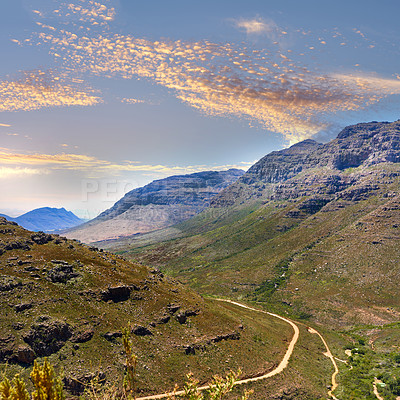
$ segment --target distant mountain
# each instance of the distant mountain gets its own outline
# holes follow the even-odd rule
[[[400,290],[399,286],[400,262],[400,120],[395,122],[373,122],[354,125],[343,129],[335,139],[324,145],[309,139],[286,149],[268,154],[255,164],[236,182],[212,199],[210,208],[191,219],[173,227],[174,231],[169,236],[162,231],[100,244],[104,248],[117,250],[147,265],[157,266],[191,285],[203,293],[261,300],[299,316],[309,316],[317,322],[333,326],[344,326],[358,323],[378,325],[400,320]]]
[[[112,239],[133,234],[147,232],[170,226],[188,219],[197,214],[208,206],[212,198],[243,175],[244,171],[236,169],[231,169],[227,171],[209,171],[185,175],[172,176],[164,179],[154,181],[143,187],[132,190],[128,193],[112,207],[87,223],[64,233],[68,238],[78,239],[87,243],[102,240]]]
[[[0,216],[5,218],[10,221],[17,222],[20,226],[33,231],[39,231],[50,232],[74,227],[83,223],[84,221],[71,212],[66,210],[63,208],[57,208],[43,207],[28,212],[18,217],[13,218],[6,215],[0,214]]]

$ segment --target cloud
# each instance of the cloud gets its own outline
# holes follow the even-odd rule
[[[121,102],[129,104],[134,104],[147,103],[147,101],[142,99],[130,98],[123,98],[121,101]]]
[[[265,34],[269,35],[277,33],[279,29],[277,25],[274,21],[270,20],[268,21],[264,20],[259,17],[251,19],[243,19],[235,20],[234,23],[237,28],[242,29],[248,34],[257,34],[255,35]]]
[[[100,97],[96,96],[90,88],[83,90],[77,87],[78,82],[68,79],[70,82],[66,83],[66,75],[56,75],[54,71],[49,70],[45,71],[39,69],[31,71],[23,71],[18,76],[13,79],[8,78],[0,81],[0,111],[28,111],[48,107],[73,106],[88,106],[97,104],[102,101]],[[0,126],[8,126],[4,124]]]
[[[101,3],[93,0],[78,0],[74,3],[61,3],[57,9],[53,11],[53,14],[57,16],[62,16],[65,20],[75,22],[85,23],[92,26],[106,27],[110,21],[114,20],[116,13],[115,8],[111,6],[110,7],[111,1],[106,0]]]
[[[147,172],[160,173],[168,175],[184,174],[210,170],[226,170],[232,168],[236,168],[246,170],[254,163],[250,162],[242,162],[238,164],[226,165],[202,165],[174,166],[143,164],[136,162],[127,161],[123,163],[115,163],[90,156],[77,154],[67,154],[63,153],[54,155],[48,154],[30,154],[16,153],[9,150],[0,148],[0,165],[12,165],[12,167],[0,167],[5,171],[10,174],[14,171],[42,171],[39,169],[32,169],[32,167],[42,167],[48,172],[56,170],[66,170],[87,171],[93,173],[98,173],[111,172],[115,174],[121,172]],[[29,166],[29,168],[21,167],[22,166]]]
[[[330,122],[338,112],[361,109],[399,91],[392,80],[369,77],[354,79],[353,75],[323,74],[313,71],[289,58],[289,52],[255,50],[244,45],[224,44],[213,43],[208,40],[193,42],[162,40],[154,41],[102,30],[97,34],[83,33],[73,25],[70,29],[49,29],[39,33],[35,39],[37,44],[48,46],[55,57],[62,60],[64,67],[81,73],[87,76],[130,79],[145,78],[169,89],[178,99],[208,116],[236,117],[247,120],[252,124],[256,122],[268,130],[281,133],[290,144],[314,135],[330,126]],[[275,23],[256,18],[251,20],[237,20],[236,25],[250,33],[265,33],[271,37],[285,34]],[[78,19],[80,10],[74,9]]]
[[[7,124],[0,123],[0,127],[11,127],[11,125]]]
[[[45,173],[47,173],[43,170],[30,168],[12,167],[1,167],[0,165],[0,179],[4,179],[18,177],[37,175]]]

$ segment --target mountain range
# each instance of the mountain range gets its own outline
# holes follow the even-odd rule
[[[83,225],[86,239],[95,239],[101,230],[107,239],[90,246],[52,234],[30,232],[0,217],[0,330],[0,363],[28,377],[31,362],[46,356],[58,367],[65,367],[64,383],[71,394],[79,395],[84,389],[84,383],[95,377],[110,382],[120,381],[125,367],[122,355],[122,330],[128,326],[138,358],[137,395],[153,394],[172,389],[175,382],[183,384],[183,371],[193,371],[202,385],[214,374],[241,367],[245,376],[257,377],[274,369],[280,361],[294,331],[279,316],[293,318],[301,334],[286,371],[254,385],[254,399],[324,399],[332,381],[332,360],[339,364],[339,387],[334,390],[335,397],[345,399],[376,398],[372,388],[382,381],[379,391],[387,398],[395,398],[399,393],[398,375],[400,371],[398,348],[400,333],[400,233],[400,120],[393,122],[369,122],[346,127],[332,141],[323,144],[310,139],[266,155],[246,172],[204,173],[167,178],[132,191],[95,220]],[[216,297],[251,303],[276,314],[252,314],[229,303],[222,306]],[[326,337],[333,354],[316,334],[315,328]],[[133,225],[133,235],[129,233],[128,225]]]
[[[41,208],[35,209],[17,217],[10,217],[4,214],[0,214],[0,217],[3,217],[10,221],[17,222],[20,226],[33,231],[38,231],[51,232],[64,229],[72,228],[85,222],[70,211],[68,211],[64,208],[59,208],[43,207]]]
[[[345,128],[330,143],[322,144],[308,139],[289,148],[269,154],[252,166],[243,176],[212,199],[209,208],[190,220],[166,230],[99,244],[99,246],[117,251],[138,262],[156,266],[194,287],[202,293],[224,295],[235,298],[247,298],[262,301],[298,316],[308,316],[315,321],[333,326],[351,326],[355,323],[374,324],[390,323],[399,319],[400,293],[399,287],[400,243],[400,121],[362,123]]]
[[[94,219],[76,228],[67,231],[63,233],[69,238],[77,239],[87,243],[156,230],[176,224],[192,217],[208,207],[212,198],[243,175],[244,171],[237,169],[230,169],[226,171],[208,171],[191,174],[173,176],[163,179],[154,181],[145,186],[130,191],[111,208],[105,211]]]

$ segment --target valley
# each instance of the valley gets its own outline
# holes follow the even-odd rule
[[[200,390],[208,389],[212,375],[241,370],[232,395],[240,395],[242,386],[253,390],[252,399],[293,399],[372,399],[382,396],[386,399],[395,400],[399,389],[396,375],[400,370],[398,339],[400,335],[399,271],[400,181],[400,121],[390,123],[366,123],[347,127],[331,142],[323,144],[308,140],[265,156],[245,173],[229,172],[230,184],[215,172],[158,181],[130,193],[93,221],[67,232],[68,237],[30,232],[2,218],[0,234],[0,300],[3,311],[0,334],[0,361],[10,364],[9,373],[27,374],[34,359],[48,357],[56,368],[65,367],[64,385],[71,394],[81,395],[86,383],[95,377],[105,382],[120,381],[124,370],[121,333],[128,325],[138,362],[136,395],[139,400],[167,398],[176,385],[183,386],[186,372],[191,371],[199,382]],[[191,216],[147,229],[142,233],[115,235],[119,216],[130,212],[128,221],[135,221],[134,209],[142,207],[168,210],[174,214],[183,197],[192,209]],[[83,245],[77,238],[93,238],[94,226],[107,239]],[[218,183],[217,193],[211,191],[209,181],[196,182],[204,177]]]

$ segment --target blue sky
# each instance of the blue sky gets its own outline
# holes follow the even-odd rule
[[[68,1],[48,0],[4,0],[0,17],[0,46],[2,57],[0,65],[0,180],[3,189],[0,198],[0,211],[14,215],[41,206],[65,207],[84,217],[92,217],[112,204],[128,190],[166,176],[209,169],[248,168],[253,162],[269,152],[310,137],[327,141],[346,125],[363,121],[398,119],[400,85],[398,63],[400,34],[397,20],[400,7],[398,1],[282,1],[254,0],[247,1],[83,0]]]

